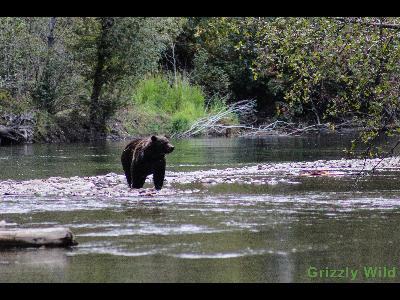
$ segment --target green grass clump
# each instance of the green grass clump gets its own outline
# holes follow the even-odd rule
[[[189,129],[193,123],[204,117],[210,116],[227,109],[227,103],[222,99],[216,97],[207,101],[201,87],[197,85],[192,85],[186,77],[182,75],[174,76],[163,74],[156,74],[143,79],[136,84],[131,101],[127,103],[124,108],[118,111],[115,118],[125,131],[127,133],[131,135],[168,134],[181,133]],[[228,114],[220,123],[225,125],[238,124],[238,119],[235,114]]]
[[[166,75],[155,75],[139,82],[135,90],[132,98],[135,106],[145,115],[149,117],[145,122],[149,122],[148,127],[152,127],[156,131],[162,131],[169,133],[181,132],[188,129],[191,123],[206,115],[205,108],[205,97],[200,87],[189,83],[188,79],[180,75],[171,84]],[[150,126],[150,123],[157,123],[157,119],[165,122],[162,124]]]

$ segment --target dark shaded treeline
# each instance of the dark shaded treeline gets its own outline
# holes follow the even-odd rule
[[[0,108],[2,113],[35,111],[36,120],[33,140],[78,140],[101,139],[119,130],[115,124],[124,124],[139,119],[141,123],[150,123],[159,117],[153,113],[147,117],[137,118],[139,107],[135,102],[138,83],[155,74],[160,74],[169,80],[171,87],[180,88],[177,80],[183,76],[191,85],[200,87],[204,97],[204,109],[215,103],[231,103],[246,99],[257,99],[257,124],[281,120],[294,123],[335,125],[347,122],[366,128],[360,138],[365,142],[374,141],[381,133],[392,134],[398,131],[399,51],[399,35],[400,23],[398,18],[348,18],[204,17],[123,17],[71,18],[67,17],[37,18],[0,18],[0,62]],[[170,126],[171,130],[184,130],[195,117],[191,116],[183,122],[181,115],[180,126]],[[148,85],[153,89],[141,100],[146,102],[148,95],[162,94],[161,87]],[[122,120],[114,117],[131,110]],[[162,130],[156,124],[153,131]],[[3,125],[10,126],[3,118]],[[175,99],[177,107],[181,100]]]

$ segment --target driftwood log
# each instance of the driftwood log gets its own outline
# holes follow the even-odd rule
[[[61,228],[46,228],[24,229],[16,229],[0,230],[0,248],[19,247],[39,247],[43,246],[50,247],[66,247],[73,246],[78,244],[75,240],[73,233],[67,228]]]
[[[32,142],[33,138],[34,130],[36,122],[35,117],[33,112],[27,112],[29,113],[17,114],[7,113],[0,115],[0,133],[0,145],[8,145],[13,144],[28,143]]]
[[[0,125],[0,146],[1,144],[6,145],[16,143],[21,143],[25,138],[19,131],[9,127],[7,127]]]

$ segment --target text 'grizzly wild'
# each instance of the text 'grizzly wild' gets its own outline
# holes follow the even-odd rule
[[[121,156],[121,161],[129,187],[134,188],[142,188],[148,175],[153,174],[153,179],[155,187],[158,191],[162,188],[164,180],[166,163],[165,154],[171,153],[174,149],[174,147],[166,137],[156,136],[153,135],[149,138],[140,138],[132,140],[125,148]]]

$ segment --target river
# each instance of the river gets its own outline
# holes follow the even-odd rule
[[[50,197],[37,196],[23,197],[0,195],[0,219],[7,222],[7,227],[38,227],[67,226],[74,232],[79,245],[70,249],[13,249],[0,251],[0,282],[351,282],[353,278],[333,276],[329,269],[354,269],[360,272],[354,282],[400,281],[400,232],[396,229],[400,221],[400,172],[379,172],[363,178],[355,186],[355,176],[299,176],[286,182],[279,177],[270,178],[271,184],[220,183],[207,185],[195,183],[175,187],[182,193],[157,194],[147,197],[72,197],[68,196]],[[331,135],[310,137],[204,138],[174,141],[175,151],[167,157],[167,172],[190,172],[251,166],[266,163],[297,162],[343,158],[343,148],[349,145],[350,137]],[[0,148],[0,182],[11,179],[20,181],[53,177],[97,176],[112,173],[122,174],[120,153],[127,142],[107,142],[99,144],[38,144]],[[395,268],[396,277],[364,278],[361,273],[364,267]]]

